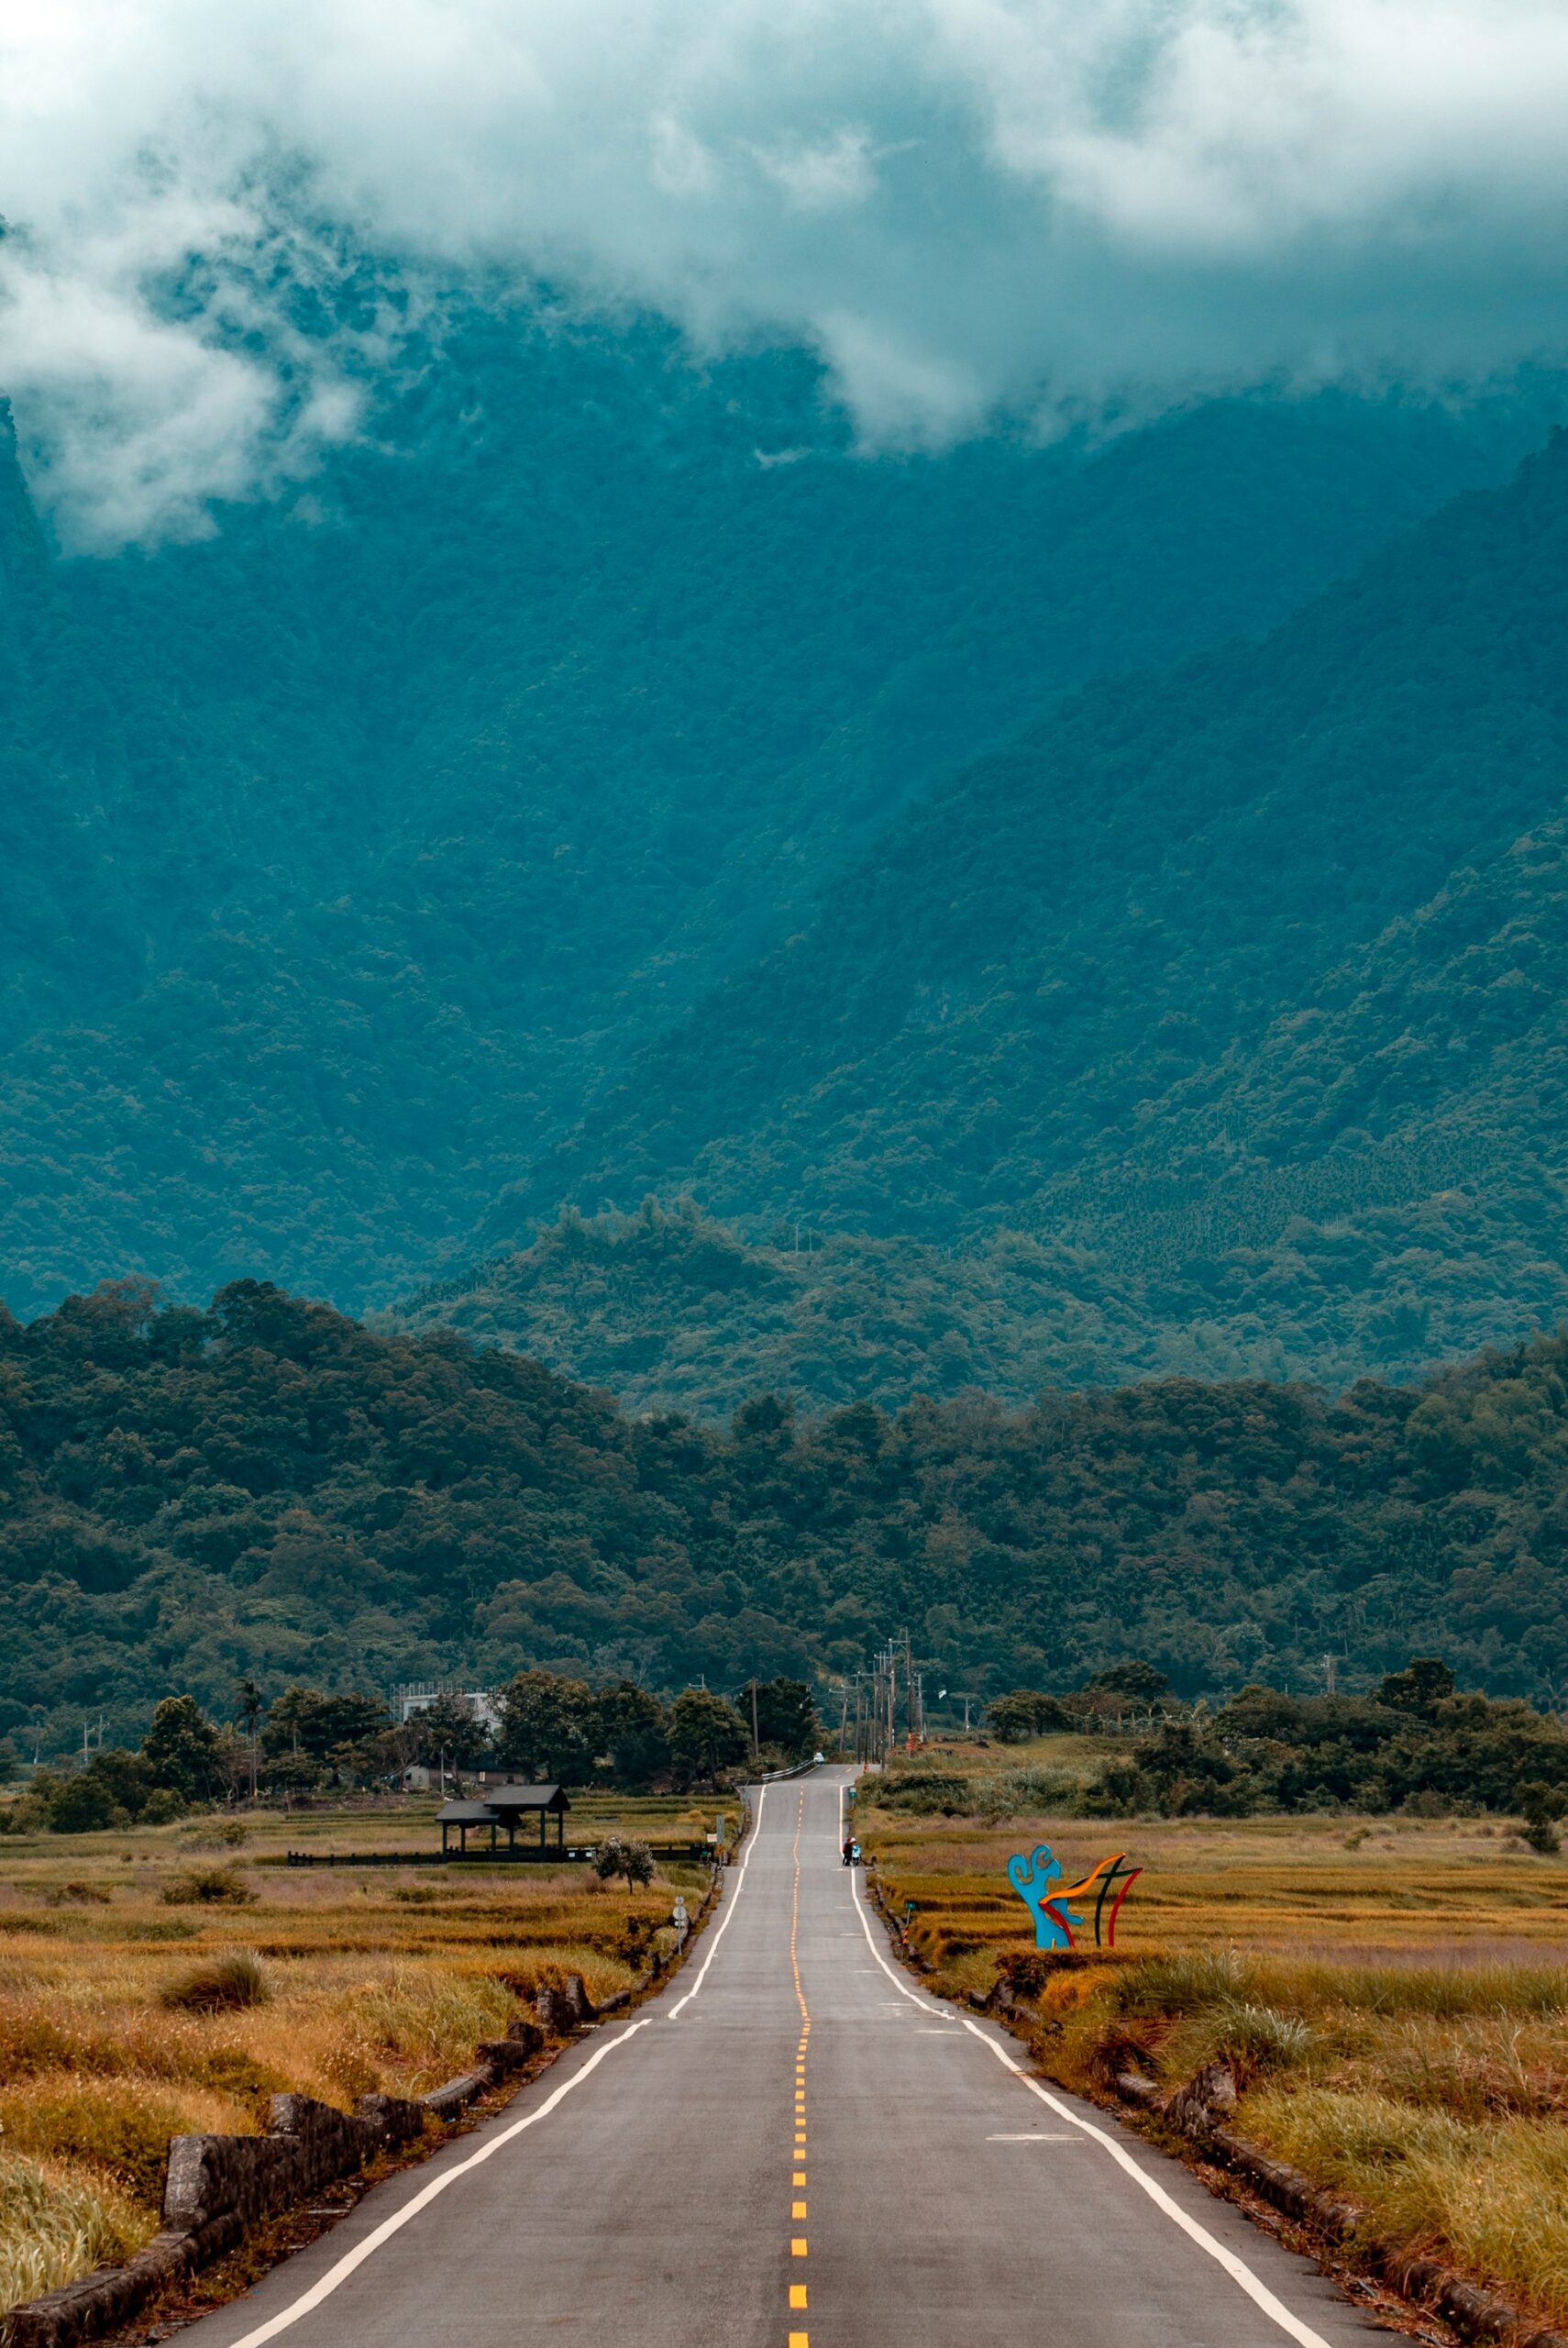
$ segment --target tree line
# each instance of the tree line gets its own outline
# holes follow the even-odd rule
[[[1384,1677],[1367,1694],[1295,1697],[1262,1684],[1247,1685],[1217,1709],[1173,1700],[1165,1676],[1138,1662],[1099,1674],[1084,1689],[1060,1696],[1032,1689],[1016,1689],[989,1707],[988,1724],[1003,1743],[1062,1731],[1089,1733],[1114,1715],[1125,1725],[1131,1708],[1143,1716],[1125,1752],[1107,1761],[1080,1805],[1090,1815],[1237,1816],[1335,1809],[1435,1815],[1469,1810],[1520,1815],[1534,1848],[1558,1849],[1557,1820],[1568,1812],[1568,1722],[1521,1701],[1460,1690],[1452,1669],[1439,1658],[1422,1656]]]
[[[808,1686],[785,1678],[747,1690],[745,1715],[723,1695],[696,1687],[667,1701],[625,1679],[602,1686],[535,1668],[519,1674],[499,1693],[494,1732],[450,1691],[399,1722],[379,1697],[293,1685],[268,1705],[252,1679],[237,1684],[230,1720],[216,1722],[189,1693],[162,1700],[138,1748],[92,1751],[77,1768],[37,1770],[20,1799],[0,1811],[0,1832],[83,1832],[171,1822],[191,1808],[250,1800],[292,1802],[343,1791],[402,1786],[411,1766],[422,1766],[457,1782],[483,1765],[569,1786],[605,1785],[627,1791],[683,1790],[723,1785],[742,1766],[776,1767],[801,1759],[814,1748],[818,1729]]]
[[[903,1625],[928,1682],[987,1700],[1023,1686],[1060,1691],[1142,1659],[1186,1701],[1222,1702],[1253,1681],[1304,1699],[1323,1689],[1325,1652],[1364,1690],[1418,1652],[1441,1656],[1462,1687],[1553,1705],[1568,1691],[1568,1337],[1542,1337],[1408,1387],[1362,1380],[1338,1398],[1304,1385],[1172,1379],[1107,1391],[1046,1394],[1020,1411],[969,1394],[887,1412],[862,1402],[808,1419],[785,1396],[757,1395],[719,1426],[668,1413],[627,1416],[607,1394],[448,1332],[385,1335],[253,1280],[222,1290],[209,1312],[163,1304],[146,1282],[116,1281],[25,1325],[0,1314],[0,1733],[47,1761],[82,1750],[83,1721],[105,1720],[105,1742],[134,1751],[160,1698],[189,1693],[213,1720],[229,1716],[242,1678],[274,1704],[292,1688],[342,1694],[420,1680],[502,1687],[526,1667],[587,1684],[673,1690],[791,1678],[825,1692]]]

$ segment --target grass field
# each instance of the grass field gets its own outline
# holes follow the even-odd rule
[[[1366,2201],[1385,2239],[1431,2252],[1553,2322],[1568,2321],[1568,1863],[1533,1854],[1505,1819],[1331,1816],[1248,1820],[1100,1822],[998,1808],[996,1787],[1095,1769],[1083,1740],[1043,1740],[1026,1748],[927,1753],[927,1766],[970,1774],[980,1797],[972,1815],[914,1815],[898,1800],[898,1781],[863,1780],[856,1825],[890,1911],[915,1901],[909,1943],[934,1988],[957,1998],[991,1989],[1001,1960],[1033,1949],[1032,1924],[1003,1875],[1007,1855],[1050,1842],[1069,1884],[1119,1848],[1144,1870],[1121,1911],[1116,1955],[1056,1973],[1020,2023],[1042,2068],[1072,2087],[1089,2084],[1096,2054],[1112,2037],[1136,2045],[1148,2069],[1172,2087],[1216,2054],[1230,2059],[1241,2083],[1240,2127],[1320,2181]]]
[[[193,1820],[176,1827],[103,1834],[0,1839],[0,2309],[127,2253],[156,2230],[167,2142],[174,2132],[259,2130],[271,2092],[295,2088],[346,2108],[363,2091],[423,2092],[469,2065],[477,2038],[499,2034],[539,1983],[580,1971],[596,1999],[631,1982],[668,1919],[675,1891],[694,1892],[707,1878],[702,1862],[663,1860],[646,1890],[602,1887],[583,1864],[291,1869],[279,1864],[288,1849],[370,1851],[434,1847],[433,1801],[388,1809]],[[614,1827],[660,1847],[700,1841],[725,1802],[586,1798],[574,1803],[569,1830],[586,1842]]]

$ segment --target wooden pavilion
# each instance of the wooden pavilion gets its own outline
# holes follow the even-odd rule
[[[488,1831],[488,1851],[497,1854],[497,1831],[506,1834],[506,1855],[518,1858],[547,1855],[547,1824],[553,1814],[556,1823],[555,1849],[564,1854],[564,1817],[570,1805],[565,1791],[558,1785],[505,1782],[487,1787],[483,1800],[456,1800],[447,1802],[436,1814],[442,1835],[442,1856],[452,1855],[449,1838],[454,1831],[459,1837],[458,1855],[468,1855],[467,1835],[469,1831]],[[537,1848],[518,1844],[518,1827],[536,1815],[538,1822]]]

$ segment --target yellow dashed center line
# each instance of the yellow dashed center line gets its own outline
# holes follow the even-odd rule
[[[799,2165],[805,2154],[805,2073],[811,2027],[810,2014],[803,1992],[798,1957],[798,1937],[801,1881],[801,1841],[803,1825],[804,1790],[800,1796],[793,1851],[794,1877],[792,1893],[790,1946],[791,1969],[801,2024],[795,2066],[794,2111],[795,2132],[793,2159]],[[788,2286],[788,2302],[791,2314],[807,2310],[807,2286],[796,2283]],[[792,2259],[804,2259],[808,2254],[808,2242],[805,2236],[792,2236],[789,2244]],[[788,2348],[811,2348],[809,2332],[792,2330],[788,2332]],[[791,2200],[790,2216],[797,2222],[806,2220],[808,2204],[801,2198]],[[790,2181],[798,2193],[805,2187],[807,2180],[804,2166],[794,2165]]]

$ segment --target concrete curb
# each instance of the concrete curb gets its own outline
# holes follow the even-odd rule
[[[1356,2269],[1372,2272],[1415,2308],[1441,2316],[1463,2340],[1517,2348],[1568,2348],[1568,2334],[1537,2325],[1511,2303],[1427,2257],[1381,2240],[1364,2204],[1317,2187],[1305,2174],[1276,2159],[1227,2125],[1219,2115],[1235,2103],[1234,2080],[1216,2077],[1220,2066],[1211,2066],[1167,2098],[1155,2082],[1136,2072],[1114,2072],[1110,2083],[1120,2099],[1167,2122],[1205,2155],[1241,2177],[1264,2199],[1335,2249],[1348,2254]]]
[[[100,2269],[11,2310],[0,2322],[7,2348],[70,2348],[123,2324],[163,2287],[236,2246],[250,2225],[361,2169],[377,2155],[417,2139],[429,2118],[447,2121],[544,2048],[545,2034],[534,2021],[513,2022],[505,2040],[481,2043],[476,2067],[416,2099],[368,2094],[349,2115],[300,2094],[272,2096],[266,2132],[258,2136],[183,2135],[171,2139],[159,2233],[122,2267]]]
[[[547,2038],[564,2039],[648,1992],[677,1965],[718,1895],[723,1871],[715,1865],[707,1890],[668,1957],[595,2008],[580,1975],[569,1975],[565,1988],[543,1988],[536,1999],[536,2020],[515,2020],[503,2039],[479,2043],[475,2066],[416,2099],[369,2094],[350,2115],[301,2095],[272,2097],[266,2133],[257,2136],[186,2135],[171,2141],[160,2231],[123,2266],[99,2269],[0,2316],[0,2339],[6,2348],[71,2348],[118,2328],[165,2288],[237,2246],[252,2222],[278,2213],[420,2135],[428,2120],[450,2123],[480,2097],[547,2051]]]

